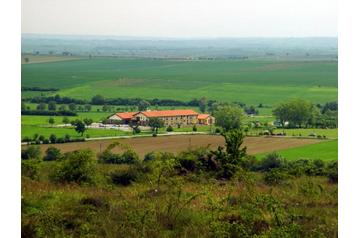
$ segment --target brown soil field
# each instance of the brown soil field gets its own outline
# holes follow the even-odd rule
[[[219,145],[224,147],[224,139],[222,136],[212,135],[178,135],[176,136],[169,136],[147,137],[123,139],[115,139],[92,141],[71,143],[50,145],[40,145],[41,149],[43,152],[50,146],[54,146],[61,149],[64,152],[88,148],[97,153],[104,150],[108,145],[114,142],[119,142],[128,145],[139,154],[142,159],[144,155],[152,151],[159,151],[177,153],[187,149],[190,147],[195,148],[201,147],[209,145],[211,149],[216,149]],[[246,137],[244,141],[244,146],[247,146],[247,150],[248,154],[255,154],[276,151],[284,149],[297,147],[309,144],[314,144],[322,141],[315,139],[282,138],[274,137]],[[115,148],[112,152],[119,152],[120,148]]]

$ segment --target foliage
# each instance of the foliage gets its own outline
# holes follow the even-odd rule
[[[148,124],[151,128],[153,133],[154,132],[157,133],[159,128],[162,128],[164,125],[164,121],[158,118],[150,118]]]
[[[63,157],[62,156],[60,149],[59,149],[55,147],[51,146],[49,147],[48,147],[45,153],[45,155],[43,159],[45,161],[52,161],[59,160]]]
[[[21,150],[21,159],[23,160],[36,159],[40,159],[41,155],[41,151],[39,146],[29,146],[24,149]]]
[[[170,125],[169,125],[166,130],[168,132],[172,132],[173,131],[173,127]]]
[[[29,179],[38,180],[39,178],[39,171],[41,164],[40,160],[22,160],[21,163],[21,175],[23,176],[31,178]]]
[[[145,100],[141,100],[138,105],[138,111],[145,111],[149,108],[151,104],[147,101]]]
[[[224,106],[219,106],[217,110],[215,111],[214,112],[214,116],[216,119],[216,125],[221,127],[225,130],[223,131],[228,131],[232,129],[238,129],[240,128],[242,123],[243,113],[242,111],[239,107],[227,105],[222,105]]]
[[[278,153],[274,152],[273,153],[267,154],[262,160],[260,164],[258,169],[262,171],[269,171],[273,169],[278,169],[283,168],[287,166],[287,163],[285,159],[281,157]]]
[[[83,135],[86,130],[86,128],[85,123],[84,123],[80,120],[77,119],[73,124],[74,124],[75,128],[74,128],[76,132],[81,134],[82,137]]]
[[[276,185],[280,184],[288,178],[287,174],[283,171],[279,169],[275,168],[270,170],[264,174],[264,180],[266,184],[271,185]]]
[[[139,162],[139,158],[137,154],[126,145],[119,143],[115,142],[115,143],[110,144],[103,152],[98,154],[98,156],[99,162],[103,163],[112,164],[134,164]],[[116,154],[111,151],[114,147],[118,147],[125,151],[121,154]]]
[[[50,179],[54,182],[59,183],[65,183],[72,182],[80,184],[87,183],[95,183],[96,171],[95,167],[96,163],[94,159],[93,152],[89,150],[76,150],[78,151],[69,152],[64,155],[64,159],[60,161],[58,165],[55,169],[50,175]]]

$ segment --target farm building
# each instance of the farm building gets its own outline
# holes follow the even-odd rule
[[[159,118],[164,121],[165,126],[172,125],[192,125],[197,124],[197,121],[198,113],[192,110],[163,110],[161,111],[147,111],[139,112],[133,116],[135,117],[135,118],[140,124],[145,125],[148,123],[150,118]]]
[[[205,125],[211,125],[215,123],[215,118],[209,114],[199,114],[197,120],[198,118],[198,124]]]
[[[132,119],[134,114],[138,113],[136,112],[122,112],[120,113],[116,113],[111,116],[108,118],[109,122],[110,123],[115,124],[119,123],[124,124],[129,124],[129,123]]]
[[[193,125],[195,124],[210,125],[215,123],[215,118],[208,114],[199,114],[193,110],[187,109],[185,110],[158,110],[152,111],[130,112],[116,113],[109,117],[108,119],[110,123],[118,123],[127,124],[131,121],[135,121],[142,125],[147,125],[150,118],[159,118],[164,121],[165,126],[171,125],[175,126],[176,125]]]

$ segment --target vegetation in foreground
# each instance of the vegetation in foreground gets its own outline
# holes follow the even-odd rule
[[[246,154],[246,149],[241,146],[244,135],[240,130],[234,129],[223,133],[227,147],[211,151],[206,148],[185,151],[176,156],[169,153],[153,152],[146,155],[142,162],[131,149],[119,144],[113,144],[97,155],[98,161],[90,150],[75,151],[62,154],[57,150],[52,148],[47,150],[43,162],[38,147],[31,146],[22,151],[22,236],[27,237],[226,237],[337,237],[338,175],[338,165],[336,161],[326,162],[319,160],[303,160],[289,161],[275,153],[269,154],[262,161]],[[113,153],[112,149],[118,145],[123,149],[120,154]]]

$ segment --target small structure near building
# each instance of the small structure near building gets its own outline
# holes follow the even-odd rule
[[[129,124],[133,117],[133,115],[137,113],[138,112],[119,112],[121,113],[116,113],[111,116],[108,118],[108,122],[111,124]]]
[[[211,125],[215,124],[215,118],[209,114],[199,114],[198,117],[198,124],[205,125]]]

